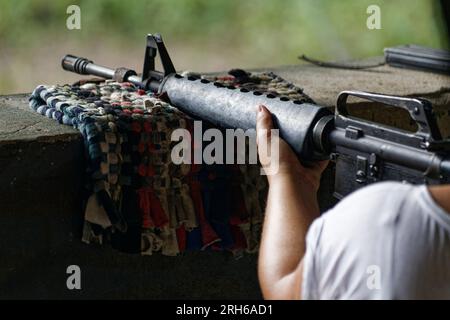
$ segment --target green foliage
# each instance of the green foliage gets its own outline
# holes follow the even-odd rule
[[[223,51],[223,60],[233,55],[232,63],[239,62],[241,67],[250,67],[297,63],[296,57],[302,53],[321,59],[361,58],[381,54],[384,47],[412,43],[438,48],[448,46],[438,5],[436,0],[275,0],[63,0],[59,1],[37,0],[0,0],[0,54],[12,52],[20,59],[23,54],[46,46],[52,41],[77,47],[81,53],[83,47],[99,47],[98,51],[102,52],[101,47],[107,43],[117,49],[116,56],[125,45],[131,48],[142,47],[144,34],[160,32],[172,48],[186,48],[197,52],[207,66],[209,60],[208,49],[213,48],[214,53]],[[66,10],[69,4],[78,4],[81,8],[82,30],[72,31],[66,29]],[[377,4],[381,7],[382,30],[368,30],[366,26],[367,6]],[[191,65],[187,57],[184,65]],[[176,58],[184,57],[179,51]]]
[[[132,42],[142,39],[143,33],[157,31],[177,41],[214,42],[225,45],[254,46],[262,50],[276,51],[282,55],[296,55],[300,50],[329,57],[348,54],[353,56],[380,53],[381,47],[413,42],[436,47],[446,46],[433,5],[437,1],[423,0],[365,0],[351,1],[285,0],[281,1],[271,0],[154,0],[150,1],[134,0],[84,0],[74,1],[22,0],[18,1],[0,0],[0,39],[3,46],[14,46],[25,42],[37,46],[44,38],[64,36],[68,34],[65,25],[67,5],[78,4],[82,12],[82,31],[70,35],[81,41],[100,39],[103,37],[112,38],[122,42]],[[368,30],[365,23],[367,16],[366,9],[369,4],[378,4],[382,11],[382,30]],[[329,52],[330,48],[339,52]]]

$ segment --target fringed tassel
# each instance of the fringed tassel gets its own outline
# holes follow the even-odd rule
[[[146,229],[155,227],[161,229],[167,226],[169,222],[168,217],[164,211],[160,201],[156,195],[152,187],[143,187],[136,192],[138,192],[139,204],[140,209],[142,218],[142,227]]]
[[[198,218],[201,231],[202,241],[203,245],[201,250],[204,250],[209,247],[213,244],[221,241],[220,237],[217,234],[206,219],[203,204],[201,188],[201,185],[199,181],[191,181],[190,186],[191,197],[192,197],[195,206],[195,210],[197,213]]]

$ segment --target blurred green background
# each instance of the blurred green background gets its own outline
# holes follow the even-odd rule
[[[440,13],[439,2],[431,0],[343,0],[339,1],[323,0],[240,0],[102,0],[88,1],[0,0],[0,93],[29,92],[39,83],[58,83],[74,81],[79,78],[60,69],[60,59],[66,52],[88,57],[101,64],[115,66],[127,66],[141,70],[146,33],[160,32],[164,37],[175,65],[179,70],[216,71],[237,67],[248,68],[300,63],[296,57],[302,53],[318,59],[337,60],[360,58],[381,54],[384,47],[413,43],[438,48],[448,48],[449,44]],[[75,3],[81,7],[81,30],[70,30],[66,29],[67,6]],[[372,4],[380,5],[382,30],[370,30],[366,27],[367,7]]]

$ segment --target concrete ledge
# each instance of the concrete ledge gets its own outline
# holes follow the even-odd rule
[[[378,67],[368,69],[354,70],[320,67],[309,64],[299,64],[301,65],[285,66],[269,69],[284,78],[304,88],[306,93],[310,95],[318,104],[330,107],[334,107],[338,93],[344,90],[358,90],[403,96],[420,97],[429,99],[435,107],[450,106],[450,76],[446,75],[408,69],[396,68],[385,65]],[[376,61],[380,61],[380,58],[372,58],[360,61],[354,61],[353,64],[364,65]]]
[[[59,124],[53,120],[38,114],[29,108],[28,103],[29,94],[16,94],[18,95],[0,96],[0,145],[11,143],[27,141],[35,141],[51,143],[62,141],[70,141],[79,139],[80,135],[78,131],[69,126]]]

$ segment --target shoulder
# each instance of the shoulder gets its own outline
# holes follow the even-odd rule
[[[345,198],[343,200],[341,203],[346,200],[351,199],[364,197],[371,196],[377,196],[385,194],[392,194],[396,195],[403,194],[407,194],[417,187],[411,184],[391,181],[387,181],[383,182],[380,182],[372,184],[355,191]]]
[[[359,237],[365,237],[369,236],[368,229],[371,233],[375,233],[381,230],[387,231],[395,226],[399,221],[405,206],[409,208],[414,207],[417,197],[413,196],[417,189],[419,190],[417,186],[395,182],[381,182],[363,188],[354,192],[343,199],[333,208],[326,212],[314,222],[311,228],[311,240],[316,239],[321,242],[325,240],[330,242],[339,241],[339,239],[345,239],[354,240]]]
[[[379,182],[360,189],[352,193],[339,202],[336,206],[324,213],[318,218],[313,223],[308,231],[307,238],[308,245],[312,248],[317,247],[320,242],[331,237],[333,241],[339,239],[348,238],[352,238],[356,235],[361,235],[361,230],[375,230],[379,226],[386,227],[391,224],[395,224],[406,202],[414,202],[418,199],[413,194],[420,190],[421,186],[414,185],[396,182]],[[408,206],[415,204],[409,203]]]
[[[332,213],[341,212],[354,212],[358,214],[378,208],[378,209],[385,208],[397,209],[417,187],[413,185],[399,182],[380,182],[362,188],[352,193],[343,199],[333,208],[327,212],[322,216],[327,217]]]

